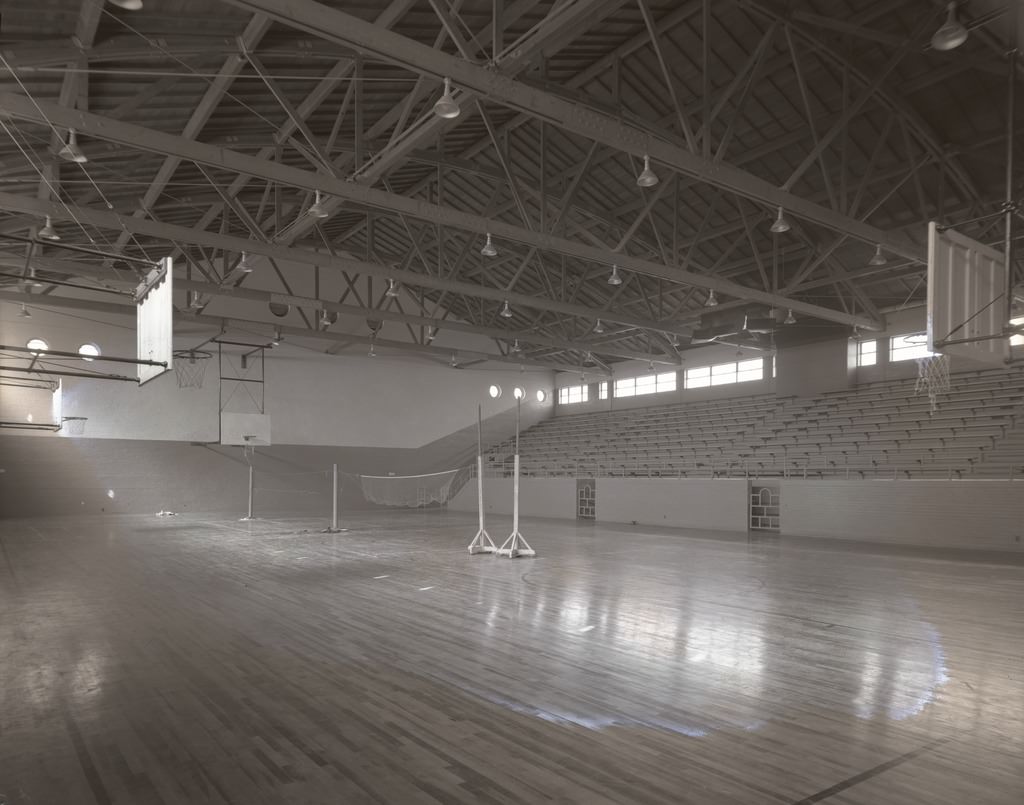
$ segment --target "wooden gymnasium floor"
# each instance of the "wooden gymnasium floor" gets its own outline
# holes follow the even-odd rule
[[[322,535],[313,521],[239,521],[195,516],[0,521],[0,799],[10,804],[279,803],[764,803],[1021,805],[1024,793],[1024,567],[835,545],[527,521],[524,531],[541,556],[511,562],[464,552],[476,522],[465,515],[412,512],[350,515],[347,534]]]

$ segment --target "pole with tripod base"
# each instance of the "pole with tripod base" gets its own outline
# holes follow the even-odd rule
[[[484,553],[494,553],[498,550],[486,529],[485,522],[483,480],[482,431],[482,417],[481,406],[478,405],[478,451],[477,464],[479,527],[477,534],[468,546],[468,550],[471,554]]]
[[[519,437],[522,392],[517,398],[514,465],[513,492],[513,529],[511,534],[497,551],[497,555],[512,558],[523,556],[536,556],[535,552],[519,531],[519,492],[520,470]]]

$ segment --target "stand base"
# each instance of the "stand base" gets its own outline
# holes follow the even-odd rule
[[[337,528],[329,527],[320,531],[320,533],[339,533],[346,532],[349,530],[346,528]]]
[[[504,556],[509,558],[528,557],[536,556],[536,552],[530,546],[525,539],[518,531],[514,531],[496,552],[497,556]]]
[[[468,547],[468,551],[472,554],[485,553],[494,553],[498,550],[493,541],[485,529],[481,528]]]
[[[250,517],[246,516],[248,517],[239,518],[239,522],[245,522],[258,520],[260,518],[254,517]]]

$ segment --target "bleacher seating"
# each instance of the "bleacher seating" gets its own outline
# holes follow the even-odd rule
[[[554,417],[527,430],[521,437],[521,468],[525,476],[814,477],[850,477],[955,478],[1024,476],[1024,372],[994,370],[954,374],[950,391],[939,395],[934,414],[926,394],[915,392],[915,380],[879,382],[809,398],[784,398],[768,395]],[[507,474],[511,469],[511,446],[507,443],[493,447],[484,458],[491,474]]]

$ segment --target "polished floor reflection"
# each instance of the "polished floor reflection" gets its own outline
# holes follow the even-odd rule
[[[350,515],[344,534],[321,534],[321,522],[267,519],[249,523],[193,516],[0,521],[0,802],[21,803],[610,803],[1019,804],[1024,801],[1024,564],[877,550],[863,546],[527,521],[523,529],[539,558],[510,561],[465,553],[476,519],[460,514],[412,512]]]

